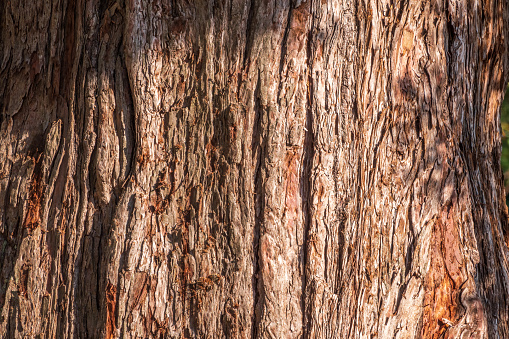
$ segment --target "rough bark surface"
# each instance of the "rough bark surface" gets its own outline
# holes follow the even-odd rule
[[[30,1],[13,0],[0,2],[0,336],[8,338],[34,337],[55,338],[221,338],[509,338],[509,231],[500,163],[500,106],[508,76],[508,5],[506,1],[272,0],[202,0]]]

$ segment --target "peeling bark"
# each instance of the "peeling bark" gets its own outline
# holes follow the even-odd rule
[[[509,229],[500,162],[500,106],[508,77],[508,3],[498,0],[403,1],[361,0],[326,1],[306,0],[148,1],[144,0],[86,1],[51,0],[26,3],[12,0],[0,4],[0,278],[1,337],[244,338],[505,338],[509,337]]]

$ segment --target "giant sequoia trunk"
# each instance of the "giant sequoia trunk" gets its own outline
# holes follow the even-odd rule
[[[506,0],[431,0],[427,1],[349,0],[203,0],[29,1],[13,0],[0,3],[0,308],[0,336],[7,338],[35,337],[52,338],[247,338],[455,338],[470,331],[472,338],[509,338],[509,232],[500,164],[499,108],[508,76],[508,10]]]

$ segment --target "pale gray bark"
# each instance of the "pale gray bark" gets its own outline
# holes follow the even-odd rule
[[[0,296],[2,337],[93,338],[247,338],[455,338],[469,333],[471,338],[509,338],[509,231],[500,163],[500,105],[508,78],[508,3],[500,0],[466,1],[299,0],[149,1],[145,0],[87,1],[52,0],[27,2],[11,0],[0,3]]]

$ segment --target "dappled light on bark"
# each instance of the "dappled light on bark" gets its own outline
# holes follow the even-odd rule
[[[465,334],[480,338],[509,337],[508,222],[500,160],[500,107],[507,80],[507,4],[497,0],[474,3],[466,1],[281,1],[277,0],[177,1],[120,0],[107,2],[57,0],[20,5],[13,1],[0,4],[0,87],[0,252],[2,256],[0,291],[1,336],[190,338],[301,338],[455,338]]]

